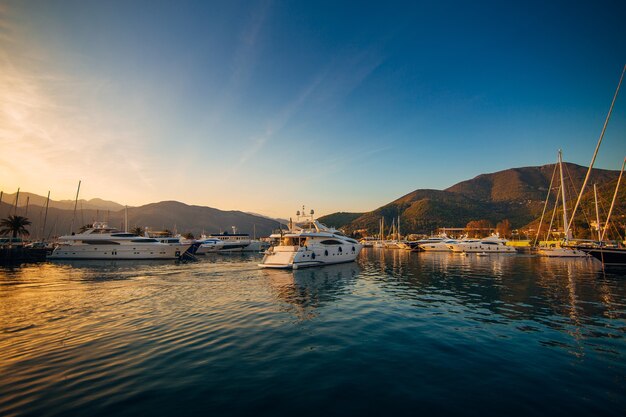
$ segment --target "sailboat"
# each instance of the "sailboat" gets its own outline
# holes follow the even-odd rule
[[[585,257],[589,256],[586,252],[561,245],[557,246],[551,247],[543,247],[538,250],[538,255],[546,257]],[[562,151],[558,150],[558,164],[560,179],[560,191],[562,199],[563,211],[563,218],[565,241],[566,242],[572,239],[572,233],[569,227],[565,191],[565,184],[563,175],[562,158]],[[549,198],[550,190],[549,188],[547,198]],[[555,212],[557,204],[555,204]]]
[[[626,158],[625,158],[619,175],[614,194],[603,231],[599,238],[598,246],[592,247],[582,247],[579,249],[600,260],[605,265],[626,265],[626,248],[622,247],[609,247],[604,240],[606,235],[617,196],[620,184],[626,163]]]
[[[373,247],[378,248],[383,248],[385,247],[384,242],[385,242],[384,235],[384,217],[381,217],[381,219],[379,223],[380,230],[379,235],[379,240],[373,243]]]

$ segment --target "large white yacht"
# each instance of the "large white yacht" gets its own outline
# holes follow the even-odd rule
[[[449,249],[453,252],[462,253],[480,253],[485,252],[494,253],[516,253],[515,247],[507,246],[506,245],[507,240],[499,238],[498,236],[493,235],[483,239],[470,239],[448,244]]]
[[[272,234],[270,237],[280,242],[268,250],[259,266],[263,268],[290,268],[294,269],[355,261],[363,246],[355,240],[346,236],[338,230],[326,226],[313,219],[313,209],[310,218],[294,224],[290,220],[289,232]]]
[[[117,259],[121,260],[136,259],[179,259],[190,248],[191,244],[173,243],[164,243],[152,238],[139,236],[132,233],[123,232],[109,226],[104,222],[96,222],[88,229],[80,233],[62,236],[58,239],[60,243],[47,258],[52,259]]]

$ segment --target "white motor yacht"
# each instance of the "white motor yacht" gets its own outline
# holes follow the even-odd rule
[[[244,253],[245,252],[260,252],[264,251],[270,247],[269,243],[267,242],[256,239],[252,239],[254,240],[251,240],[249,245],[243,248]]]
[[[506,245],[507,240],[499,238],[500,237],[494,235],[487,238],[481,239],[471,239],[454,243],[448,244],[449,249],[453,252],[458,253],[480,253],[484,252],[499,253],[516,253],[515,247],[507,246]]]
[[[199,255],[203,255],[208,253],[212,253],[220,251],[224,247],[224,243],[222,240],[214,238],[205,238],[207,239],[202,239],[197,242],[200,244],[196,252]]]
[[[428,239],[428,241],[419,243],[418,246],[420,250],[430,252],[451,252],[449,245],[459,243],[459,240],[449,239],[440,239],[436,238],[434,239]]]
[[[122,260],[133,259],[176,259],[181,258],[191,245],[178,242],[164,243],[152,238],[139,236],[132,233],[123,232],[109,226],[104,222],[96,222],[88,229],[80,233],[62,236],[58,239],[60,243],[47,258],[50,259],[118,259]]]
[[[214,239],[218,239],[221,240],[223,244],[217,252],[240,252],[245,250],[245,248],[249,246],[251,242],[250,236],[247,234],[239,234],[233,225],[233,233],[228,233],[226,232],[218,234],[211,234],[207,237]]]
[[[313,211],[311,211],[311,218],[303,222],[290,225],[288,232],[270,235],[274,239],[279,239],[279,244],[270,248],[267,252],[259,266],[263,268],[289,268],[296,269],[306,267],[319,266],[354,261],[360,252],[363,246],[355,240],[346,236],[338,230],[326,226],[313,219]]]

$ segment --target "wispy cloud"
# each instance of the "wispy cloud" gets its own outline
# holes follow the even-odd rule
[[[331,107],[335,106],[362,83],[383,61],[383,57],[374,48],[360,53],[338,59],[326,67],[321,69],[311,82],[302,89],[296,97],[279,111],[272,119],[268,121],[263,134],[252,138],[236,165],[232,166],[228,177],[239,169],[249,160],[259,153],[272,138],[285,127],[296,113],[310,101],[314,101],[324,106]]]
[[[262,0],[249,10],[249,13],[243,24],[243,30],[239,35],[237,44],[230,63],[225,62],[224,65],[230,65],[230,75],[224,85],[217,110],[207,116],[205,125],[214,126],[218,125],[221,121],[238,103],[252,75],[259,56],[263,49],[261,42],[262,33],[274,2],[270,0]]]
[[[0,27],[7,28],[3,33],[0,50],[0,163],[0,176],[3,180],[3,187],[21,186],[35,192],[51,188],[59,190],[75,186],[76,181],[81,178],[88,180],[95,187],[103,187],[105,183],[118,183],[121,189],[128,187],[152,187],[152,182],[145,168],[145,161],[141,149],[142,141],[139,133],[125,127],[111,128],[111,116],[104,110],[85,103],[98,96],[103,83],[84,80],[71,80],[41,69],[50,66],[49,62],[41,61],[37,53],[32,53],[34,46],[25,41],[22,33],[7,22],[8,18],[5,11],[0,13]]]

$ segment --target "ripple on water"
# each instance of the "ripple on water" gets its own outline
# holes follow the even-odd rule
[[[357,263],[294,271],[258,270],[259,255],[208,256],[195,263],[159,262],[81,262],[49,263],[0,271],[0,415],[193,415],[210,413],[222,415],[353,414],[486,414],[619,415],[626,406],[625,328],[626,288],[622,273],[603,272],[593,261],[548,260],[524,256],[461,257],[449,254],[417,254],[400,251],[364,250]]]

